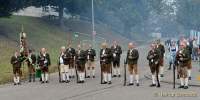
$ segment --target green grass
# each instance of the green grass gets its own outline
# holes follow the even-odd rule
[[[55,24],[54,23],[50,24],[50,22],[44,22],[46,21],[40,18],[27,17],[19,16],[12,16],[9,18],[1,18],[0,21],[0,25],[1,27],[0,32],[6,33],[6,37],[0,35],[0,56],[1,54],[0,61],[0,84],[5,83],[11,80],[12,78],[12,67],[10,63],[10,57],[13,55],[14,51],[19,49],[19,33],[21,30],[21,25],[23,24],[25,32],[27,33],[28,43],[29,48],[34,48],[37,52],[39,51],[41,47],[43,47],[47,48],[49,53],[50,53],[52,63],[51,70],[53,72],[56,68],[57,60],[59,53],[59,49],[62,45],[66,45],[67,43],[67,34],[70,34],[68,33],[63,31]],[[88,37],[84,36],[80,36],[81,39],[88,39]],[[76,40],[73,44],[74,48],[76,43],[77,44]],[[24,67],[27,68],[27,66]]]
[[[12,80],[12,67],[10,63],[10,57],[13,55],[14,51],[19,49],[19,32],[21,32],[21,27],[23,23],[24,29],[24,31],[27,33],[28,45],[30,48],[34,48],[37,52],[43,47],[47,48],[48,52],[50,53],[52,64],[50,67],[51,72],[55,72],[56,70],[57,59],[59,55],[59,50],[62,45],[66,46],[67,42],[67,39],[71,39],[70,38],[69,36],[73,36],[74,35],[68,35],[73,33],[71,32],[67,32],[62,30],[56,22],[52,21],[48,21],[47,19],[41,18],[32,17],[18,16],[12,16],[9,18],[0,18],[0,56],[1,54],[0,61],[0,84],[6,83]],[[87,22],[81,21],[74,21],[68,20],[65,23],[67,29],[69,27],[78,32],[90,34],[91,29],[91,25]],[[110,40],[118,39],[123,46],[127,46],[122,44],[128,43],[126,42],[128,41],[124,38],[119,36],[120,35],[115,34],[109,30],[104,26],[96,25],[98,31],[98,35],[97,36],[105,37],[105,39]],[[91,37],[83,34],[84,35],[79,35],[79,39],[72,38],[72,45],[75,49],[78,42],[77,40],[90,40],[91,42]],[[97,50],[99,50],[100,44],[105,40],[101,40],[103,39],[97,37],[96,39],[97,41],[95,46]],[[25,66],[25,70],[27,73],[27,66]],[[109,34],[105,33],[107,32],[111,34]]]

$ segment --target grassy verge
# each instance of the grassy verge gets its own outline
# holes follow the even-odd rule
[[[29,17],[21,16],[12,16],[9,18],[0,18],[0,84],[3,84],[12,81],[12,67],[10,63],[10,57],[13,55],[14,51],[19,49],[19,33],[21,30],[21,26],[23,23],[24,29],[24,30],[27,34],[28,42],[28,46],[35,49],[37,53],[39,52],[40,48],[44,47],[47,48],[51,58],[52,66],[50,66],[50,71],[53,72],[57,71],[57,59],[59,55],[59,50],[61,46],[66,45],[68,40],[66,40],[71,38],[68,36],[72,36],[74,35],[68,35],[73,33],[71,32],[65,31],[60,27],[53,20],[52,22],[42,18]],[[87,35],[81,34],[80,33],[79,38],[75,39],[76,38],[70,39],[74,41],[73,42],[72,45],[75,49],[79,39],[80,41],[89,40],[91,44],[90,29],[91,27],[89,23],[78,21],[67,21],[66,23],[65,21],[66,27],[67,28],[74,28],[73,30],[74,32],[77,28],[77,31],[83,33],[87,33]],[[126,43],[125,39],[123,38],[119,38],[120,36],[116,34],[115,36],[114,33],[110,34],[106,34],[106,32],[112,32],[107,30],[105,27],[97,25],[98,35],[99,36],[103,37],[108,40],[117,39],[123,44]],[[96,41],[95,49],[99,50],[100,45],[104,40],[99,38],[98,37]],[[27,66],[24,66],[24,72],[26,75],[27,71]],[[102,27],[101,29],[98,27]],[[103,34],[98,34],[101,33]],[[121,39],[122,41],[119,40]]]
[[[2,32],[0,35],[0,56],[1,54],[0,61],[0,84],[3,84],[8,82],[12,80],[12,67],[10,63],[10,57],[13,55],[14,51],[19,49],[19,32],[21,31],[21,27],[22,23],[24,25],[24,29],[27,34],[28,38],[28,46],[35,49],[37,53],[38,53],[41,47],[43,47],[47,48],[49,53],[50,53],[52,64],[53,65],[49,67],[51,72],[55,72],[57,68],[56,69],[57,59],[59,54],[59,50],[62,45],[66,45],[67,43],[67,34],[70,34],[63,31],[56,25],[52,23],[52,24],[47,23],[43,20],[40,18],[29,17],[17,16],[11,16],[11,18],[1,18],[0,21],[0,28],[1,26],[0,32]],[[27,74],[27,68],[26,63],[23,69],[25,74]],[[79,37],[82,39],[88,39],[88,37],[82,36]],[[74,48],[76,43],[77,45],[77,41],[75,41],[73,44]]]

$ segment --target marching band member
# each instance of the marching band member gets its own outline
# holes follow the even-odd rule
[[[179,46],[180,48],[177,53],[176,58],[177,63],[179,67],[178,66],[179,70],[178,68],[178,73],[180,77],[181,86],[180,84],[179,88],[181,88],[188,89],[188,77],[187,72],[188,66],[188,62],[190,58],[190,56],[189,52],[186,47],[186,44],[184,42],[180,42],[180,46]]]
[[[112,58],[112,53],[110,47],[109,49],[107,43],[102,43],[102,47],[100,51],[100,60],[101,70],[103,71],[101,71],[103,75],[103,83],[101,84],[108,84],[106,83],[111,84],[112,83],[111,80],[112,76],[111,75],[111,70],[112,64],[111,66]]]
[[[48,83],[49,81],[48,79],[49,75],[48,77],[49,73],[48,75],[49,71],[49,67],[51,64],[50,57],[51,56],[47,53],[46,48],[42,48],[38,57],[37,61],[40,68],[42,72],[41,76],[42,80],[42,83],[46,83],[44,82]]]
[[[133,43],[129,43],[128,45],[129,51],[128,49],[126,60],[127,62],[130,75],[129,78],[130,78],[129,81],[129,85],[134,85],[133,80],[133,72],[135,74],[136,84],[138,87],[139,85],[139,81],[138,68],[137,64],[139,57],[139,53],[137,49],[135,49],[135,47]]]
[[[156,86],[156,84],[155,80],[157,79],[157,87],[160,87],[160,81],[159,72],[160,66],[159,61],[160,63],[160,59],[161,53],[160,55],[160,50],[157,49],[156,44],[152,43],[154,44],[151,44],[151,48],[149,52],[148,53],[147,60],[149,61],[149,65],[152,75],[152,84],[149,86],[152,87]]]

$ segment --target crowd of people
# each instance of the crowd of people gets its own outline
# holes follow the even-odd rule
[[[95,71],[97,60],[96,51],[90,43],[85,51],[79,44],[76,49],[73,48],[69,42],[68,47],[62,46],[60,49],[60,53],[58,58],[59,80],[60,83],[69,83],[72,78],[77,78],[77,83],[84,83],[86,78],[95,78]],[[188,80],[191,80],[191,71],[192,67],[191,60],[198,60],[198,55],[199,47],[196,51],[197,46],[194,39],[192,43],[193,46],[191,48],[191,44],[186,38],[181,38],[180,40],[176,41],[171,40],[165,43],[169,52],[170,59],[169,62],[169,71],[173,65],[175,66],[177,71],[177,77],[180,81],[181,85],[178,87],[180,88],[188,89]],[[11,59],[11,63],[13,66],[13,70],[14,78],[13,76],[14,85],[20,84],[20,78],[22,74],[21,70],[22,62],[27,62],[29,75],[29,82],[35,82],[35,77],[39,77],[42,84],[49,82],[49,67],[51,64],[50,54],[48,54],[46,48],[41,48],[39,55],[36,55],[33,50],[29,50],[26,58],[22,57],[22,52],[16,51],[14,55]],[[100,51],[100,60],[101,84],[112,84],[112,78],[117,77],[121,77],[120,61],[122,52],[122,47],[116,42],[118,41],[113,41],[112,47],[108,47],[108,43],[104,42],[102,43]],[[148,51],[147,60],[149,62],[149,66],[152,78],[152,84],[149,85],[152,87],[161,87],[160,81],[160,77],[164,77],[163,71],[164,73],[164,66],[165,46],[162,44],[160,39],[157,40],[153,41],[150,45],[150,50]],[[126,54],[125,63],[127,65],[129,74],[129,82],[128,86],[134,85],[134,82],[136,83],[136,86],[139,86],[139,75],[138,66],[139,53],[134,43],[130,42],[128,45],[128,50]],[[40,69],[41,73],[39,75],[38,72]],[[135,75],[136,82],[133,80]]]

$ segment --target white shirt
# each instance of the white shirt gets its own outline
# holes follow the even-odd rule
[[[130,49],[130,52],[129,53],[131,54],[133,50],[134,49]]]
[[[63,53],[62,53],[59,60],[60,60],[60,64],[64,64],[63,58],[62,57]]]
[[[102,54],[105,54],[105,49],[103,49]]]
[[[78,50],[78,55],[79,55],[81,50]]]

